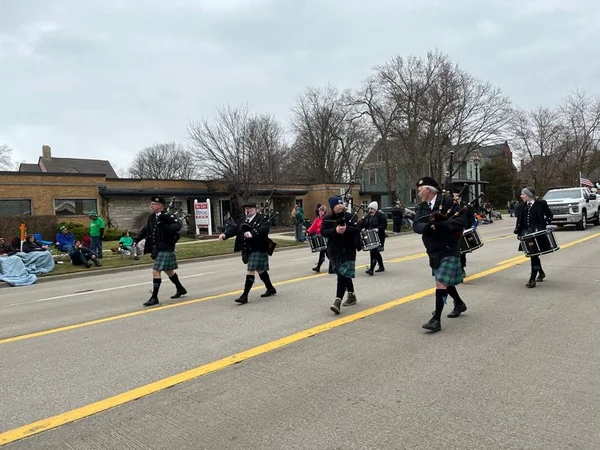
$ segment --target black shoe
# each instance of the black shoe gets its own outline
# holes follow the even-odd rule
[[[90,263],[86,263],[85,267],[88,268],[89,268],[93,265]]]
[[[143,306],[147,307],[150,306],[158,305],[159,303],[159,301],[157,297],[152,296],[147,302],[143,303]]]
[[[320,273],[320,268],[321,267],[317,266],[313,268],[312,269],[312,270],[318,273]]]
[[[432,317],[428,322],[423,325],[422,324],[422,328],[428,330],[432,332],[437,332],[441,330],[441,324],[439,320]]]
[[[268,297],[277,294],[277,290],[274,288],[270,288],[272,289],[267,289],[265,293],[261,294],[260,297]]]
[[[187,294],[187,290],[184,288],[180,289],[177,289],[176,294],[170,297],[172,299],[176,299]]]
[[[450,318],[454,318],[459,317],[461,313],[465,312],[467,309],[466,303],[465,305],[464,301],[462,304],[458,305],[455,304],[453,311],[448,314],[447,317]]]
[[[535,279],[531,279],[527,282],[526,287],[531,288],[535,288],[536,286],[536,281]]]
[[[384,272],[385,270],[386,269],[382,266],[379,267],[379,268],[374,271],[377,272]]]
[[[537,279],[535,280],[538,282],[543,282],[545,277],[545,274],[542,270],[538,275]]]
[[[369,269],[368,269],[364,272],[367,274],[371,276],[373,276],[374,272],[373,270]]]
[[[243,294],[238,298],[233,301],[240,304],[245,304],[248,302],[248,298],[246,294]]]
[[[99,261],[95,260],[94,259],[94,263],[96,267],[101,267],[102,265]]]
[[[340,314],[341,300],[340,298],[335,298],[333,305],[330,308],[330,310],[334,312],[336,315]]]

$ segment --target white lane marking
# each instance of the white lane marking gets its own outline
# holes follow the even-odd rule
[[[145,282],[132,284],[121,286],[115,286],[113,287],[95,290],[88,290],[81,292],[52,297],[40,299],[17,303],[8,304],[4,305],[0,305],[0,308],[4,308],[13,306],[17,306],[48,301],[67,298],[110,291],[129,288],[139,286],[146,285],[152,282],[148,281]],[[181,276],[178,278],[183,279],[207,275],[217,273],[215,272],[206,272],[204,273],[196,274],[184,276]]]

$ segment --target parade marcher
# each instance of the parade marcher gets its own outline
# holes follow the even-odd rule
[[[417,183],[418,194],[423,202],[416,207],[416,217],[413,223],[413,230],[417,233],[422,235],[422,239],[429,257],[429,263],[436,281],[435,308],[432,318],[421,327],[432,332],[441,331],[441,314],[448,295],[454,299],[454,310],[447,316],[452,318],[457,317],[468,309],[459,295],[456,286],[462,282],[462,273],[460,259],[460,238],[468,223],[466,214],[462,213],[455,215],[457,207],[454,202],[453,197],[449,195],[443,198],[439,194],[439,186],[433,178],[423,177]]]
[[[345,211],[344,203],[342,197],[332,196],[328,200],[333,213],[324,217],[321,229],[321,235],[328,239],[327,246],[327,254],[329,258],[329,273],[337,275],[336,295],[333,305],[329,308],[336,314],[340,314],[344,293],[348,293],[347,299],[342,306],[356,305],[357,301],[352,280],[355,276],[356,254],[359,241],[359,229],[355,220],[355,216]]]
[[[99,216],[95,210],[91,210],[89,213],[90,223],[90,249],[95,255],[96,253],[98,259],[103,259],[103,253],[102,242],[104,238],[105,224],[104,220]]]
[[[380,242],[380,246],[374,249],[370,250],[370,266],[365,271],[368,275],[373,276],[376,263],[379,267],[374,272],[381,272],[385,271],[381,254],[384,249],[385,237],[385,231],[387,227],[387,218],[384,212],[378,209],[378,203],[374,201],[369,204],[367,209],[368,213],[359,223],[359,228],[364,229],[370,229],[377,230]]]
[[[320,205],[318,211],[318,215],[310,226],[307,230],[307,233],[310,235],[314,233],[316,235],[321,235],[321,229],[323,220],[326,214],[326,205]],[[326,250],[320,250],[318,261],[316,266],[311,269],[319,274],[320,268],[324,261],[326,256]]]
[[[268,273],[269,267],[269,254],[272,253],[273,244],[268,235],[270,228],[269,222],[263,214],[257,212],[257,205],[253,202],[249,202],[244,205],[245,213],[245,217],[238,222],[236,226],[228,229],[223,233],[218,236],[220,241],[236,236],[234,247],[235,252],[241,251],[242,256],[242,260],[247,266],[246,278],[243,293],[234,302],[245,305],[248,301],[248,295],[255,281],[255,273],[258,273],[267,290],[260,297],[268,297],[276,294],[277,292],[271,281]]]
[[[403,209],[399,201],[396,201],[391,210],[392,217],[393,223],[393,233],[401,233],[402,229],[403,213]]]
[[[176,293],[170,298],[175,299],[187,294],[187,291],[181,283],[175,270],[178,266],[175,251],[175,246],[179,238],[179,232],[181,229],[181,224],[176,217],[165,212],[165,201],[163,197],[157,196],[151,198],[150,208],[153,212],[148,219],[147,223],[139,232],[135,240],[134,245],[145,238],[144,254],[151,254],[154,264],[152,269],[153,283],[153,288],[152,295],[149,300],[144,303],[143,306],[151,306],[159,304],[158,294],[162,280],[161,276],[161,272],[165,272],[171,281],[176,287]]]
[[[522,189],[521,198],[524,203],[519,206],[516,211],[516,225],[514,233],[521,237],[525,235],[546,229],[547,224],[552,220],[553,214],[545,200],[535,199],[535,189],[532,187],[526,187]],[[546,276],[541,264],[540,255],[531,256],[531,271],[530,278],[526,285],[529,289],[536,287],[536,282],[542,282]]]

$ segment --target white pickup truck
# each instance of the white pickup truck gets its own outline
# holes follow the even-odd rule
[[[600,225],[599,201],[596,195],[587,188],[583,187],[576,187],[572,188],[552,189],[547,192],[543,198],[547,203],[553,214],[553,218],[551,223],[560,227],[566,225],[574,224],[580,230],[584,230],[590,221],[595,225]]]

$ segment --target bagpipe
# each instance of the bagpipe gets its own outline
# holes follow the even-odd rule
[[[176,209],[174,205],[175,198],[177,197],[173,196],[170,202],[164,211],[160,212],[156,214],[157,220],[157,224],[168,224],[180,221],[179,220],[176,214]]]
[[[452,193],[449,194],[453,196],[452,202],[445,212],[444,210],[448,193],[444,192],[442,195],[442,200],[437,211],[434,211],[430,213],[429,219],[431,223],[441,222],[460,215],[468,210],[468,204],[461,205],[462,202],[461,199],[466,189],[470,186],[466,183],[465,183],[462,188],[458,195],[455,199]]]

